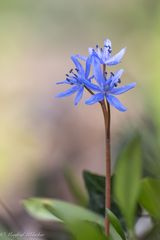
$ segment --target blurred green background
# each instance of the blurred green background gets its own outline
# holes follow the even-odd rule
[[[54,96],[63,88],[55,86],[56,82],[64,79],[66,73],[72,66],[70,59],[71,54],[87,54],[87,47],[94,47],[97,43],[103,45],[104,38],[110,38],[113,45],[113,53],[118,52],[123,47],[127,46],[127,53],[119,67],[126,69],[122,79],[124,83],[134,81],[138,82],[135,90],[121,97],[128,109],[125,114],[112,109],[112,155],[114,160],[116,156],[118,145],[123,142],[123,136],[129,131],[143,126],[146,117],[153,121],[159,133],[160,129],[160,22],[160,0],[136,0],[132,1],[122,0],[117,1],[93,0],[78,1],[74,0],[0,0],[0,105],[1,109],[0,120],[0,197],[8,206],[16,211],[21,212],[20,199],[36,194],[43,194],[72,200],[62,171],[65,166],[70,167],[81,182],[81,169],[90,169],[98,173],[104,173],[104,136],[103,119],[98,104],[92,107],[88,107],[81,103],[76,109],[73,105],[72,97],[64,100],[57,100]],[[4,215],[4,210],[1,206],[1,214]],[[45,186],[43,179],[47,182]]]

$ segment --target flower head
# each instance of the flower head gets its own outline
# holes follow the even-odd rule
[[[107,38],[104,42],[104,44],[103,48],[99,48],[99,47],[97,44],[95,50],[94,48],[90,48],[88,49],[89,55],[89,57],[82,56],[80,55],[76,55],[82,60],[87,61],[88,58],[94,60],[92,59],[96,60],[95,59],[101,63],[99,64],[105,64],[109,66],[110,66],[114,65],[119,64],[125,53],[126,49],[126,48],[121,49],[118,53],[113,56],[112,55],[112,45],[110,40],[108,39]]]
[[[72,68],[69,72],[69,74],[66,74],[66,79],[63,81],[56,83],[59,84],[66,84],[72,86],[72,87],[63,92],[58,94],[58,95],[56,96],[60,98],[69,96],[75,93],[76,93],[76,98],[75,96],[74,104],[77,105],[81,99],[83,95],[85,83],[91,81],[92,77],[89,78],[90,69],[90,65],[87,60],[86,65],[85,71],[82,65],[80,63],[75,56],[72,56],[71,58],[76,67],[75,69],[76,73],[75,73]]]
[[[125,106],[121,105],[123,104],[113,95],[118,95],[128,91],[136,86],[136,83],[130,83],[130,84],[119,87],[117,86],[121,83],[121,79],[120,79],[123,73],[123,69],[120,70],[114,73],[111,72],[109,77],[107,79],[107,73],[103,74],[101,69],[100,64],[98,65],[97,63],[95,71],[95,78],[98,84],[99,85],[92,83],[88,82],[87,85],[90,89],[94,90],[98,93],[95,94],[85,102],[86,104],[91,105],[95,103],[99,102],[105,99],[107,100],[109,104],[113,106],[120,111],[125,111],[127,110]]]
[[[95,49],[89,47],[89,55],[90,56],[86,57],[79,55],[72,56],[71,58],[76,67],[75,69],[76,73],[75,74],[72,68],[69,73],[70,74],[66,74],[66,79],[61,82],[56,83],[59,84],[64,84],[69,85],[72,87],[57,95],[57,97],[64,97],[69,96],[76,93],[74,104],[77,105],[81,99],[85,88],[92,94],[91,98],[84,102],[89,105],[106,100],[109,104],[113,106],[120,111],[127,111],[126,107],[122,105],[122,104],[115,96],[123,93],[128,91],[136,86],[136,83],[132,83],[120,87],[121,80],[120,79],[124,71],[121,68],[118,72],[108,74],[104,72],[105,67],[114,65],[119,64],[125,52],[125,47],[119,52],[112,57],[112,45],[110,40],[106,39],[104,42],[104,47],[99,49],[98,44]],[[78,60],[78,59],[85,60],[85,69]],[[93,76],[89,77],[92,65]],[[93,77],[97,83],[96,84],[92,81]],[[102,72],[102,64],[104,67]]]

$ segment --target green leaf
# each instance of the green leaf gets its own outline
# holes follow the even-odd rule
[[[89,198],[89,202],[88,207],[93,211],[104,216],[105,216],[105,176],[95,174],[85,170],[83,173],[83,176],[86,188],[88,192]],[[111,210],[119,219],[125,231],[126,227],[125,224],[124,219],[114,199],[113,192],[113,188],[114,176],[112,176],[111,179]]]
[[[137,204],[137,202],[139,195],[140,188],[141,170],[141,158],[140,143],[139,138],[134,138],[133,140],[129,142],[120,155],[120,156],[117,163],[115,175],[114,186],[114,193],[118,204],[120,209],[124,216],[129,229],[132,229],[134,225],[135,216]]]
[[[76,240],[92,239],[93,240],[109,240],[109,238],[105,236],[104,232],[98,227],[99,226],[90,222],[82,221],[74,221],[76,222],[72,222],[66,223],[67,229],[75,236]]]
[[[45,213],[45,219],[41,213],[42,218],[42,220],[46,219],[47,221],[47,217],[46,213],[48,212],[48,216],[49,216],[48,220],[51,220],[51,216],[53,216],[53,220],[55,221],[57,219],[63,222],[65,226],[76,238],[76,240],[90,239],[97,240],[97,239],[101,240],[105,240],[106,238],[103,231],[104,220],[101,217],[94,213],[84,208],[77,206],[73,204],[64,202],[64,201],[45,199],[31,198],[33,199],[26,200],[24,201],[24,205],[28,212],[33,216],[37,218],[37,212],[38,208],[35,206],[42,206],[40,207],[44,209],[42,213]],[[39,214],[38,217],[39,219]]]
[[[97,240],[97,239],[101,240],[105,240],[106,238],[104,234],[104,232],[102,232],[102,228],[97,224],[91,221],[90,217],[89,216],[87,221],[85,216],[82,217],[82,220],[80,215],[75,215],[75,214],[71,216],[71,215],[64,214],[64,212],[62,209],[58,208],[58,209],[54,207],[54,206],[47,203],[47,204],[44,205],[47,210],[55,216],[55,215],[60,217],[63,222],[65,226],[73,235],[76,239],[77,240],[90,239]],[[71,210],[74,211],[74,209]],[[82,230],[83,228],[83,232]],[[83,220],[84,219],[86,220]]]
[[[123,240],[126,240],[126,238],[120,222],[118,218],[116,217],[114,213],[112,213],[112,211],[108,209],[106,209],[106,213],[107,217],[114,228],[121,237]]]
[[[44,220],[49,221],[53,220],[54,221],[68,221],[73,219],[79,221],[88,221],[93,222],[99,224],[102,228],[104,225],[103,221],[104,222],[103,218],[96,214],[82,207],[69,203],[59,200],[46,199],[38,198],[33,198],[23,201],[25,209],[29,212],[27,213],[31,214],[34,217],[39,220]],[[50,212],[46,209],[46,205],[52,209],[52,212]],[[54,210],[54,215],[53,213]]]
[[[94,219],[94,221],[88,217],[88,219],[84,221],[84,216],[81,220],[81,216],[79,216],[75,215],[71,217],[62,213],[62,209],[58,209],[61,211],[57,211],[57,209],[53,208],[53,206],[46,204],[45,205],[46,209],[54,215],[59,216],[63,221],[68,230],[75,236],[77,240],[90,239],[95,240],[99,239],[97,240],[122,240],[122,239],[115,229],[114,229],[112,225],[110,225],[110,237],[106,237],[104,234],[104,232],[103,223],[102,225]],[[83,231],[80,230],[83,229]],[[61,214],[61,218],[60,216]]]
[[[139,200],[140,204],[151,214],[151,216],[155,217],[155,218],[160,220],[160,179],[146,178],[141,181],[141,188]]]
[[[105,216],[105,177],[103,176],[98,175],[85,170],[84,172],[83,170],[83,176],[86,188],[88,192],[89,198],[89,208],[95,212],[100,214],[103,216]]]
[[[44,209],[44,202],[49,200],[46,199],[31,198],[27,200],[22,201],[25,208],[30,215],[38,220],[43,221],[56,221],[61,222],[61,220],[49,212],[48,211],[45,207]]]
[[[89,237],[86,239],[101,239],[103,240],[104,235],[103,230],[104,232],[104,219],[100,216],[93,212],[82,207],[77,206],[73,204],[58,200],[45,199],[37,198],[33,198],[23,201],[25,209],[35,218],[39,220],[48,221],[59,221],[63,222],[67,229],[75,235],[76,235],[77,239],[79,239],[76,234],[77,231],[82,229],[80,226],[83,225],[83,229],[87,229],[86,230],[87,234],[92,234],[90,235],[85,235]],[[107,240],[122,240],[121,236],[119,234],[115,228],[111,225],[111,237]],[[84,236],[84,231],[81,231],[80,235],[82,240],[85,239]],[[94,236],[100,236],[98,238],[94,238]],[[84,228],[84,224],[85,222],[85,226]],[[74,226],[74,230],[72,229]],[[97,233],[94,232],[96,231]]]

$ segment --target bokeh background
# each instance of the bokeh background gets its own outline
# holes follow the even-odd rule
[[[62,100],[56,99],[55,95],[63,89],[55,83],[64,79],[65,75],[73,66],[69,56],[78,53],[86,56],[88,47],[93,47],[97,44],[102,45],[105,38],[111,38],[113,46],[113,53],[117,52],[123,47],[127,46],[127,52],[119,67],[124,68],[125,73],[122,79],[124,83],[136,81],[137,85],[136,89],[120,97],[129,110],[124,114],[112,109],[112,149],[113,165],[120,145],[124,140],[126,134],[133,132],[138,128],[144,131],[147,127],[148,121],[153,122],[156,127],[156,134],[160,129],[160,15],[160,0],[136,0],[132,1],[122,0],[117,1],[101,0],[87,0],[83,1],[69,0],[0,0],[0,199],[17,216],[22,219],[21,224],[27,228],[33,227],[32,221],[23,210],[21,203],[22,199],[35,195],[49,196],[74,201],[65,178],[76,179],[83,189],[82,174],[83,169],[88,169],[98,173],[104,173],[104,130],[102,114],[99,105],[86,106],[81,102],[78,107],[73,107],[73,97]],[[2,203],[0,209],[1,218],[10,221]],[[74,176],[69,176],[71,171]]]

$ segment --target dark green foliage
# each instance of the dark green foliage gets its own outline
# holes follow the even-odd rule
[[[93,211],[103,216],[105,216],[105,176],[98,175],[85,170],[83,173],[83,176],[86,188],[88,193],[89,199],[88,207]],[[112,176],[111,181],[111,192],[112,190],[111,197],[111,211],[119,218],[124,229],[125,229],[125,226],[124,219],[120,211],[118,206],[113,197],[113,184],[114,176]]]
[[[105,214],[105,177],[92,173],[88,171],[84,171],[83,173],[84,183],[85,181],[85,186],[87,190],[89,198],[88,207],[95,212],[101,214],[103,217]]]

